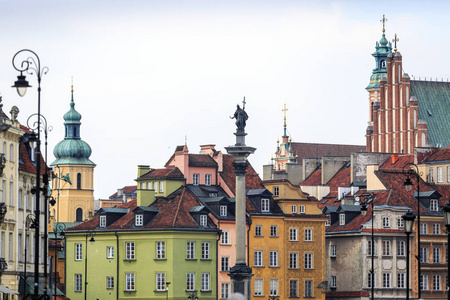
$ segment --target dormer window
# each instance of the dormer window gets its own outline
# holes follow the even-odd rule
[[[207,215],[200,215],[200,226],[207,226]]]
[[[345,225],[345,215],[346,214],[343,213],[339,214],[339,225]]]
[[[106,227],[106,215],[101,215],[99,219],[99,227]]]
[[[430,211],[438,211],[439,207],[438,204],[438,200],[436,199],[431,199],[430,202]]]
[[[327,220],[325,223],[326,228],[327,227],[331,226],[331,220],[329,215],[326,215],[328,219]]]
[[[227,206],[223,205],[221,206],[220,207],[220,216],[227,216]]]
[[[270,211],[269,200],[270,199],[266,199],[264,198],[262,199],[261,200],[261,211],[264,212],[268,212]]]
[[[210,198],[217,197],[218,196],[217,192],[210,192],[209,195]]]
[[[296,205],[292,205],[292,214],[298,213],[297,212],[297,206]]]
[[[139,214],[135,215],[135,226],[143,226],[143,216],[144,215]]]
[[[390,218],[385,216],[384,218],[383,216],[383,227],[385,228],[389,228],[390,226]]]
[[[305,206],[303,205],[298,206],[300,207],[300,213],[304,214],[305,212]]]
[[[274,197],[278,197],[279,195],[279,187],[278,186],[274,186],[273,189],[273,193]]]

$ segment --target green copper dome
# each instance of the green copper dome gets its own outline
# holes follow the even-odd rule
[[[81,114],[75,110],[75,104],[73,98],[73,89],[72,92],[72,99],[70,105],[70,110],[64,115],[65,135],[64,140],[59,142],[54,148],[53,153],[56,159],[51,165],[72,164],[81,165],[96,165],[89,158],[92,152],[91,147],[80,138]]]
[[[372,70],[372,74],[370,78],[370,82],[366,89],[376,88],[380,88],[380,81],[383,76],[387,76],[387,58],[389,53],[392,53],[392,46],[390,42],[386,39],[384,31],[383,32],[382,37],[380,41],[376,43],[376,51],[372,55],[375,59],[376,63],[376,67]]]

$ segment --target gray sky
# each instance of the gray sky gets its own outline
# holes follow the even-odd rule
[[[219,151],[234,143],[235,122],[229,118],[245,95],[247,103],[247,144],[258,149],[249,159],[262,177],[262,164],[267,164],[276,147],[276,140],[283,134],[283,103],[288,107],[288,130],[294,141],[327,143],[364,144],[368,115],[368,95],[366,90],[374,63],[375,42],[381,38],[381,20],[383,13],[387,16],[386,32],[388,40],[392,40],[395,32],[399,37],[398,49],[403,54],[404,70],[411,76],[448,78],[450,69],[448,33],[450,21],[447,17],[449,6],[445,1],[136,1],[89,0],[65,1],[58,0],[22,1],[0,1],[0,27],[2,42],[0,49],[0,92],[3,97],[4,111],[8,113],[14,104],[20,108],[19,120],[25,124],[28,116],[37,111],[36,76],[27,76],[33,88],[21,99],[11,87],[18,74],[12,67],[11,59],[18,50],[25,48],[35,51],[49,71],[42,79],[42,113],[53,127],[49,137],[49,162],[53,161],[52,148],[64,137],[63,114],[69,110],[71,77],[74,82],[76,108],[82,115],[81,137],[94,149],[91,158],[97,165],[95,172],[95,198],[106,198],[122,186],[135,184],[138,164],[148,164],[155,168],[163,167],[177,145],[183,145],[186,138],[191,153],[198,153],[202,144],[216,144]]]

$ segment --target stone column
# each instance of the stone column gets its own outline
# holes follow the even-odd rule
[[[248,165],[247,157],[255,151],[255,148],[245,146],[245,132],[236,132],[236,144],[233,146],[226,147],[227,152],[233,156],[235,160],[233,165],[235,169],[236,179],[236,189],[235,193],[236,203],[235,219],[236,233],[236,265],[231,268],[229,275],[231,279],[231,289],[233,293],[240,293],[244,295],[246,299],[250,300],[251,296],[251,286],[252,268],[247,265],[246,258],[246,195],[245,176]]]

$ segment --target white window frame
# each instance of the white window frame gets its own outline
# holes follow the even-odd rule
[[[223,231],[221,237],[221,244],[224,245],[229,245],[229,231]]]
[[[425,223],[421,223],[420,226],[420,234],[428,234],[428,227],[427,225],[429,224]]]
[[[186,278],[186,290],[189,291],[194,291],[195,289],[195,273],[187,273]]]
[[[195,173],[193,175],[193,185],[199,185],[199,175],[201,174]]]
[[[186,259],[195,259],[195,242],[193,241],[188,241],[187,244]]]
[[[125,280],[126,281],[125,286],[125,290],[128,291],[135,291],[135,273],[126,273]]]
[[[330,253],[330,257],[331,257],[335,258],[336,256],[336,245],[331,245]]]
[[[448,166],[447,169],[447,182],[450,182],[450,166]]]
[[[310,228],[306,228],[305,231],[305,241],[313,241],[313,236],[312,229]]]
[[[136,227],[140,227],[143,226],[143,215],[141,214],[136,214],[135,217],[135,225]]]
[[[422,274],[421,277],[421,290],[428,290],[428,275],[426,274]]]
[[[202,259],[210,259],[210,242],[205,241],[203,242],[202,243]]]
[[[211,181],[212,175],[210,174],[205,174],[205,184],[206,186],[210,186],[211,185]]]
[[[255,279],[254,284],[254,296],[263,296],[263,279]]]
[[[160,181],[159,184],[159,191],[160,193],[164,193],[164,181]]]
[[[165,241],[157,241],[156,244],[156,259],[166,259],[166,245]]]
[[[397,240],[397,256],[405,256],[406,251],[405,249],[406,245],[406,241],[404,240]]]
[[[156,291],[165,291],[166,281],[165,277],[166,279],[165,273],[156,273]]]
[[[297,212],[297,205],[292,205],[291,208],[292,214],[296,214]]]
[[[270,232],[270,237],[278,237],[278,226],[276,225],[271,225]]]
[[[296,279],[291,279],[289,282],[289,297],[294,298],[298,298],[298,280]]]
[[[398,217],[397,220],[397,226],[399,229],[403,229],[404,227],[404,221],[402,217]]]
[[[292,269],[298,269],[298,253],[296,252],[290,252],[289,255],[289,268]]]
[[[279,295],[278,290],[278,279],[270,279],[270,287],[269,296],[277,296]]]
[[[305,290],[304,288],[305,293],[305,297],[313,297],[313,293],[312,282],[313,284],[312,280],[305,280]]]
[[[441,249],[438,247],[433,247],[433,264],[439,264],[441,261]]]
[[[102,228],[106,227],[106,215],[100,215],[99,220],[99,227],[103,227]]]
[[[443,181],[443,167],[441,166],[442,167],[437,167],[437,183],[442,183]]]
[[[264,236],[262,234],[262,225],[255,225],[255,235],[256,237],[260,237]]]
[[[107,276],[106,279],[106,289],[114,289],[114,277],[110,276]]]
[[[220,208],[220,216],[225,217],[227,216],[227,206],[225,205],[221,205]]]
[[[74,292],[82,292],[82,274],[74,274]]]
[[[230,257],[221,257],[221,270],[222,272],[226,272],[230,270]]]
[[[202,273],[201,287],[201,291],[210,291],[210,273]]]
[[[207,226],[207,215],[200,215],[200,226]]]
[[[274,197],[278,197],[279,195],[279,187],[278,186],[274,186],[273,189],[273,195]]]
[[[333,275],[331,277],[331,283],[330,287],[332,288],[336,288],[337,277]]]
[[[438,223],[434,223],[432,226],[432,231],[433,235],[439,235],[441,232],[440,228],[440,224]]]
[[[432,183],[434,182],[434,176],[433,167],[430,167],[429,170],[429,182]]]
[[[289,241],[298,241],[298,229],[296,228],[290,228],[289,231]]]
[[[383,228],[390,228],[390,217],[386,216],[384,216],[382,220],[383,226]]]
[[[261,201],[261,211],[264,212],[270,212],[270,203],[269,199],[265,198],[262,198]]]
[[[299,213],[304,214],[305,212],[305,205],[299,205]]]
[[[262,267],[263,265],[263,252],[261,250],[258,250],[254,251],[254,266],[257,267]]]
[[[75,261],[81,261],[82,259],[83,254],[81,253],[83,252],[82,248],[83,248],[81,243],[76,243],[75,246]]]
[[[382,256],[392,256],[391,247],[391,240],[382,239],[382,250],[383,248]]]
[[[305,253],[305,268],[303,269],[313,269],[313,253]]]
[[[428,259],[428,248],[426,247],[421,247],[420,250],[420,262],[423,263],[427,263]]]
[[[114,257],[114,247],[112,246],[107,246],[107,258],[109,259],[113,259]]]
[[[401,272],[397,273],[397,288],[405,288],[405,277],[406,279],[405,273]]]
[[[221,298],[219,299],[228,299],[229,297],[229,290],[230,284],[228,283],[221,283]]]
[[[277,267],[279,266],[278,261],[278,251],[270,251],[269,254],[269,267]]]
[[[340,213],[339,216],[339,225],[341,226],[345,225],[345,215],[344,213]]]
[[[434,274],[436,275],[433,275],[433,291],[440,291],[442,289],[441,286],[441,277],[442,276]]]
[[[392,287],[391,282],[391,273],[387,272],[384,272],[383,275],[383,288],[390,288]]]
[[[430,211],[437,211],[435,212],[439,211],[439,203],[437,199],[431,199],[430,202]]]
[[[134,260],[135,258],[135,243],[133,242],[127,242],[125,243],[126,255],[126,260]]]

